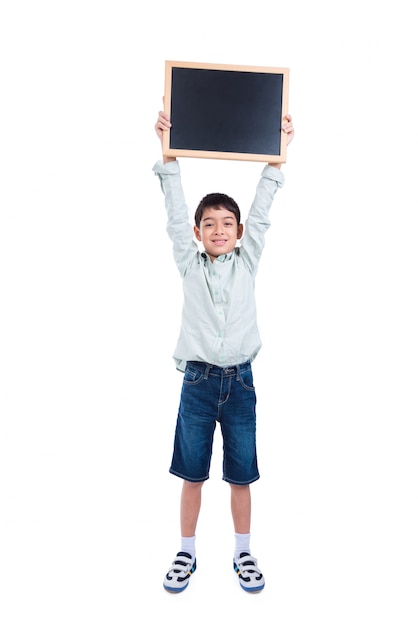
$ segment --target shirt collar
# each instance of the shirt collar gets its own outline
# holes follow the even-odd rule
[[[232,252],[220,255],[218,257],[214,260],[222,263],[231,259],[233,255],[233,250]],[[202,258],[209,260],[209,256],[206,252],[202,252],[201,254]]]

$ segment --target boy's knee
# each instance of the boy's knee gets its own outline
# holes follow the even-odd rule
[[[185,480],[184,481],[184,487],[188,489],[201,489],[204,483],[204,481],[198,482],[193,482]]]
[[[231,491],[234,492],[238,493],[241,492],[248,491],[250,490],[250,486],[249,484],[241,485],[230,483]]]

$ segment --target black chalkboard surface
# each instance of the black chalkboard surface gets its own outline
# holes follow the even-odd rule
[[[163,153],[167,156],[178,156],[274,162],[286,162],[286,138],[281,129],[283,117],[287,114],[289,70],[285,68],[206,64],[187,62],[166,61],[164,109],[170,116],[172,127],[163,137]]]

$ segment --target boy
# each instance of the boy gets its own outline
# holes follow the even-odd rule
[[[209,194],[202,199],[196,211],[194,228],[188,223],[188,210],[182,190],[179,165],[176,158],[164,157],[155,164],[153,170],[160,180],[168,216],[167,231],[173,243],[174,258],[183,280],[184,301],[181,329],[174,357],[177,367],[184,375],[174,439],[174,446],[170,472],[183,479],[180,508],[181,547],[164,580],[163,587],[170,592],[181,592],[188,586],[191,574],[196,570],[195,534],[201,503],[201,492],[204,481],[208,479],[216,421],[220,423],[224,448],[223,479],[231,485],[231,510],[235,533],[235,549],[233,565],[242,588],[249,592],[260,592],[265,586],[264,578],[250,550],[251,499],[250,484],[259,478],[256,449],[256,398],[252,375],[251,365],[261,346],[257,325],[254,292],[254,280],[264,244],[264,235],[270,224],[268,214],[277,189],[285,183],[279,164],[268,164],[264,167],[244,229],[240,221],[240,210],[235,201],[225,194]],[[160,110],[155,129],[160,141],[171,125],[168,115]],[[290,143],[294,134],[292,120],[289,114],[283,119],[282,129]],[[200,252],[193,236],[203,244],[204,252]]]

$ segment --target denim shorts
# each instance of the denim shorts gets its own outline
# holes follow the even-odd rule
[[[213,438],[217,422],[219,422],[223,440],[223,481],[240,485],[250,484],[259,478],[256,448],[256,395],[253,381],[251,363],[247,362],[240,365],[222,368],[202,362],[188,361],[184,375],[176,426],[172,461],[169,471],[173,474],[191,482],[200,482],[208,479],[212,454]]]

